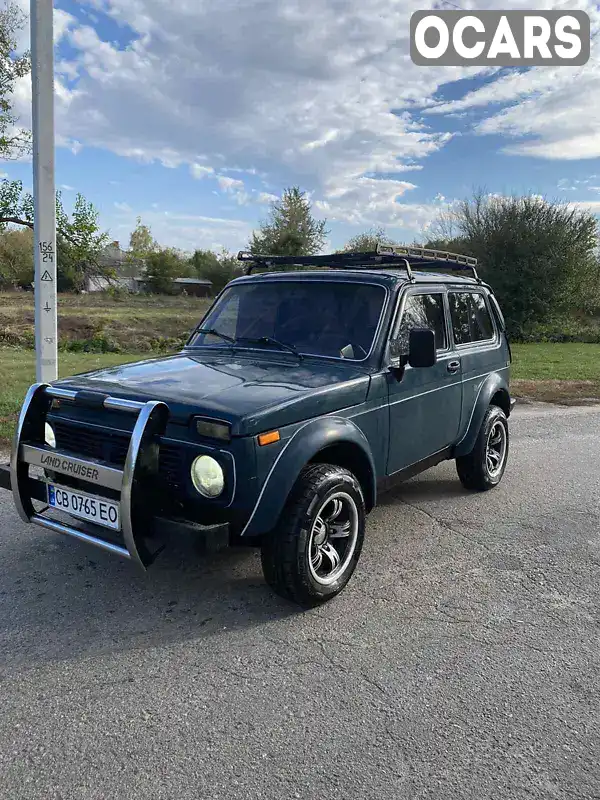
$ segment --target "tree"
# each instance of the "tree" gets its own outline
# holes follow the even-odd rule
[[[8,2],[0,12],[0,157],[7,159],[16,158],[29,152],[31,148],[31,136],[28,130],[18,127],[18,120],[12,112],[11,104],[16,81],[30,73],[30,58],[29,53],[17,55],[15,51],[17,44],[17,34],[23,27],[26,21],[26,17],[16,3]]]
[[[3,231],[0,235],[0,286],[9,287],[19,286],[25,288],[32,284],[34,276],[33,247],[33,237],[31,229],[25,228],[20,230],[15,229]]]
[[[79,291],[83,286],[87,275],[91,272],[109,275],[99,262],[99,257],[108,241],[108,234],[99,229],[97,209],[79,193],[76,198],[73,211],[70,217],[64,210],[60,193],[56,195],[57,248],[57,288],[62,291],[72,290]],[[10,181],[5,179],[0,182],[0,230],[5,230],[7,225],[18,225],[33,229],[34,209],[32,195],[23,191],[21,180]]]
[[[262,223],[258,232],[253,232],[248,248],[254,254],[286,255],[293,256],[312,255],[321,251],[328,233],[325,220],[318,221],[312,215],[312,207],[306,194],[297,187],[285,189],[282,198],[272,204],[268,220]]]
[[[70,219],[63,209],[60,194],[57,193],[57,238],[58,260],[57,265],[59,290],[68,290],[69,287],[78,291],[83,287],[85,279],[90,273],[107,272],[99,265],[98,258],[108,242],[108,233],[100,231],[98,220],[98,210],[78,192]]]
[[[212,289],[215,294],[221,291],[229,282],[243,273],[240,263],[236,258],[224,250],[219,255],[209,250],[199,250],[195,251],[190,260],[190,265],[195,275],[200,278],[212,281]]]
[[[538,323],[547,322],[554,316],[574,310],[591,297],[597,297],[597,272],[596,249],[598,245],[597,221],[591,213],[574,208],[565,203],[549,201],[536,195],[503,197],[492,196],[479,192],[471,199],[460,202],[451,212],[451,223],[446,211],[445,231],[454,238],[426,243],[477,257],[480,265],[477,270],[493,287],[501,303],[510,333],[516,336],[522,335]]]
[[[130,236],[130,240],[129,249],[133,256],[137,258],[143,258],[152,252],[154,252],[159,248],[153,237],[149,226],[143,224],[140,215],[136,220],[136,226]]]
[[[349,240],[343,248],[341,252],[372,252],[376,251],[378,245],[392,245],[396,243],[390,238],[382,227],[377,227],[356,235]]]
[[[179,277],[183,277],[187,269],[187,264],[176,250],[168,248],[164,248],[150,253],[146,259],[146,275],[150,291],[155,294],[171,294],[173,291],[173,280]]]
[[[148,225],[143,224],[140,215],[136,220],[136,226],[130,236],[129,249],[126,255],[127,273],[128,277],[137,277],[142,270],[146,259],[149,254],[158,250],[158,245],[152,235],[151,230]]]

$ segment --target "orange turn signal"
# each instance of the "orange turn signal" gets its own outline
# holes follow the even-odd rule
[[[280,431],[276,430],[272,431],[258,435],[258,442],[260,446],[264,446],[278,441],[280,440]]]

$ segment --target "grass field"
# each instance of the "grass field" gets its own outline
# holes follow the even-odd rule
[[[571,404],[600,399],[600,344],[566,343],[541,343],[537,344],[513,344],[512,390],[515,395],[542,401]]]
[[[512,389],[516,396],[561,403],[580,403],[592,399],[600,399],[600,344],[524,344],[513,346]],[[11,438],[17,413],[27,388],[35,379],[35,356],[32,350],[17,348],[0,347],[0,445],[5,447]],[[148,357],[148,353],[104,353],[100,354],[65,352],[59,358],[61,377]]]
[[[143,296],[127,296],[123,299],[114,298],[104,293],[94,293],[86,295],[59,295],[59,347],[63,350],[94,352],[167,352],[182,346],[192,330],[202,317],[210,301],[206,299],[193,297]],[[34,316],[33,293],[0,293],[0,345],[34,348]]]
[[[35,381],[35,355],[33,351],[15,348],[0,348],[0,446],[6,446],[12,436],[16,416],[28,387]],[[116,365],[148,356],[146,355],[131,355],[107,353],[102,354],[76,353],[60,353],[59,361],[61,378],[82,372]]]

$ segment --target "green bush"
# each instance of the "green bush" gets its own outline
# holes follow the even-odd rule
[[[119,343],[112,339],[104,333],[100,332],[91,338],[69,340],[59,343],[59,350],[66,352],[112,353],[121,353],[122,349]]]
[[[481,277],[491,284],[502,306],[509,332],[514,339],[531,340],[531,336],[587,336],[592,334],[567,326],[568,330],[548,328],[547,320],[575,316],[581,309],[589,315],[598,304],[598,288],[600,273],[598,258],[598,227],[596,218],[589,212],[574,208],[565,203],[549,201],[534,195],[522,197],[500,197],[477,192],[473,198],[459,203],[449,212],[444,212],[435,227],[445,235],[431,240],[427,244],[477,257]],[[560,341],[581,341],[564,338]]]
[[[600,326],[592,321],[573,319],[561,319],[553,322],[539,323],[531,326],[520,335],[511,337],[512,341],[527,343],[589,343],[593,344],[600,343]]]
[[[128,290],[120,286],[111,285],[106,288],[105,292],[106,296],[116,302],[123,302],[129,298],[130,294]]]

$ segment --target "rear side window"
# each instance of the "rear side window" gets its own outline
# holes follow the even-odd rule
[[[414,328],[428,328],[434,331],[437,350],[447,349],[447,341],[443,297],[443,293],[432,293],[430,294],[410,294],[406,299],[404,310],[398,333],[400,344],[400,352],[408,353],[409,332]]]
[[[449,292],[449,301],[452,325],[456,344],[463,344],[491,340],[494,336],[494,329],[487,303],[483,294],[472,292]]]

